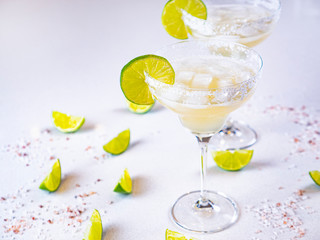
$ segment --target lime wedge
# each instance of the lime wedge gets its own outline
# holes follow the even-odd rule
[[[53,111],[52,114],[53,123],[58,130],[65,133],[70,133],[75,132],[81,128],[85,121],[85,118],[83,117],[73,116],[62,113],[61,112]]]
[[[237,171],[241,169],[247,165],[250,161],[253,155],[253,150],[236,150],[232,152],[228,150],[226,151],[213,151],[212,154],[214,160],[219,167],[225,170],[232,171]]]
[[[129,101],[139,105],[150,105],[154,103],[154,100],[152,95],[145,80],[147,75],[156,80],[169,84],[173,84],[175,77],[174,71],[168,60],[162,57],[154,55],[145,55],[136,58],[132,60],[123,67],[121,73],[120,82],[121,88],[125,96]]]
[[[128,148],[130,141],[130,131],[131,130],[127,129],[118,134],[117,137],[114,138],[102,147],[107,152],[114,155],[118,155],[122,153]]]
[[[194,17],[199,18],[205,20],[207,17],[207,10],[205,4],[200,0],[169,0],[166,4],[163,10],[162,15],[162,24],[169,35],[170,35],[178,39],[188,39],[188,29],[183,20],[183,16],[182,9]]]
[[[314,170],[316,171],[310,171],[309,174],[310,176],[317,185],[320,186],[320,171]]]
[[[188,240],[184,235],[180,233],[172,231],[168,229],[166,229],[166,240]],[[191,238],[189,240],[198,240],[195,238]]]
[[[131,178],[127,169],[125,169],[123,175],[122,175],[114,189],[114,192],[126,194],[130,194],[132,191],[132,182]]]
[[[40,185],[39,188],[43,190],[48,190],[46,191],[52,192],[56,191],[60,185],[61,179],[61,168],[59,159],[57,159],[53,166],[51,171],[46,177]]]
[[[127,101],[128,109],[132,112],[138,114],[143,114],[148,112],[153,108],[154,104],[146,105],[139,105],[131,102],[127,100],[125,101]]]
[[[98,210],[95,209],[92,214],[91,219],[90,217],[91,225],[89,225],[84,237],[83,240],[101,240],[102,238],[103,230],[101,218],[99,213]]]

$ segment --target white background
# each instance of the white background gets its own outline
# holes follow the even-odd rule
[[[255,48],[261,55],[264,61],[263,78],[255,95],[246,106],[236,112],[234,116],[251,124],[259,133],[260,141],[253,147],[255,154],[249,166],[239,172],[226,172],[217,168],[210,158],[208,166],[208,188],[226,193],[234,198],[240,206],[241,214],[239,221],[228,230],[210,235],[195,235],[185,232],[172,223],[168,216],[170,207],[179,196],[188,191],[199,188],[198,151],[195,139],[179,124],[176,116],[157,104],[152,112],[145,115],[134,115],[127,110],[119,84],[120,71],[125,64],[134,57],[153,52],[165,45],[177,41],[166,34],[161,24],[161,12],[166,1],[131,0],[117,1],[61,1],[33,1],[0,0],[0,143],[2,147],[0,158],[0,197],[15,192],[23,186],[31,188],[31,193],[23,201],[45,202],[49,199],[56,199],[58,206],[68,203],[78,191],[73,189],[76,183],[83,185],[97,178],[104,179],[96,189],[98,195],[86,200],[90,203],[84,215],[90,215],[92,208],[101,209],[104,229],[104,240],[163,239],[166,227],[202,239],[272,239],[276,230],[262,225],[254,214],[245,210],[248,205],[258,207],[264,199],[275,203],[284,201],[300,188],[307,198],[301,205],[315,209],[316,213],[308,214],[300,209],[296,213],[303,223],[302,227],[306,232],[305,239],[317,240],[320,235],[318,224],[320,215],[319,210],[320,190],[307,175],[309,170],[320,169],[320,161],[315,158],[319,151],[292,155],[292,137],[304,129],[300,126],[292,123],[284,112],[273,117],[263,113],[265,108],[278,104],[282,106],[299,108],[304,105],[315,117],[319,116],[320,34],[320,2],[316,0],[283,0],[282,13],[279,23],[270,37]],[[58,224],[34,226],[20,234],[5,233],[0,225],[0,239],[36,239],[80,239],[87,224],[87,219],[75,233]],[[39,159],[29,159],[31,165],[27,168],[24,162],[6,151],[8,144],[14,145],[26,139],[43,138],[42,129],[50,129],[54,142],[47,146],[43,144],[39,153],[34,153]],[[60,190],[53,194],[47,194],[37,189],[38,184],[52,164],[44,153],[46,149],[61,159],[64,179]],[[66,136],[53,129],[50,116],[52,110],[86,116],[86,123],[78,133]],[[117,157],[107,156],[105,160],[93,161],[93,154],[103,154],[102,145],[119,132],[129,127],[132,133],[131,146],[127,152]],[[134,191],[131,196],[121,197],[111,191],[125,166],[134,179]],[[86,146],[94,144],[92,156],[83,154]],[[286,230],[278,239],[292,239],[292,232]],[[17,215],[26,210],[36,208],[36,204],[28,204]],[[66,144],[61,140],[69,136],[73,142]],[[0,216],[1,226],[8,209]],[[289,160],[283,160],[290,154]]]

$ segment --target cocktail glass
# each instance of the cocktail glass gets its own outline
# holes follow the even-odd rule
[[[208,144],[211,138],[221,130],[229,114],[247,101],[253,94],[261,74],[262,60],[258,53],[247,47],[237,43],[222,41],[197,41],[193,40],[178,43],[165,47],[156,53],[169,60],[175,72],[175,85],[166,84],[147,76],[146,81],[153,96],[163,105],[178,114],[181,123],[186,128],[197,138],[201,152],[200,170],[201,174],[201,186],[199,191],[192,191],[181,196],[174,204],[171,211],[173,220],[182,228],[196,232],[211,233],[223,230],[235,223],[239,215],[237,204],[223,193],[208,190],[205,180],[208,150]]]
[[[250,47],[255,46],[264,40],[270,35],[280,16],[281,5],[279,0],[259,0],[255,1],[251,0],[203,0],[207,8],[207,20],[203,20],[193,17],[182,9],[183,15],[183,19],[188,28],[189,32],[193,38],[200,39],[220,39],[232,41],[240,43]],[[210,140],[213,147],[220,149],[240,149],[247,148],[256,143],[258,136],[255,130],[245,123],[233,120],[229,117],[223,129]]]

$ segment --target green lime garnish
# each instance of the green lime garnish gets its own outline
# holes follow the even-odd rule
[[[172,231],[168,229],[166,229],[166,240],[188,240],[187,238],[182,234],[178,232]],[[190,238],[189,240],[193,240],[198,240],[195,238]]]
[[[51,171],[46,177],[40,185],[39,188],[43,190],[48,190],[46,191],[52,192],[56,191],[60,185],[61,181],[61,167],[59,159],[57,159],[53,166]]]
[[[317,185],[320,186],[320,171],[314,170],[316,171],[310,171],[309,174],[310,176]]]
[[[163,10],[162,15],[162,24],[169,35],[170,35],[178,39],[188,39],[188,29],[183,20],[183,16],[182,9],[194,17],[205,20],[207,17],[207,10],[205,4],[200,0],[169,0],[166,4]]]
[[[134,113],[139,114],[143,114],[148,112],[153,108],[154,104],[148,105],[139,105],[131,102],[127,100],[126,100],[128,107],[129,110]]]
[[[228,150],[226,151],[213,151],[212,154],[214,160],[219,167],[225,170],[232,171],[237,171],[241,169],[247,165],[250,161],[253,155],[253,150],[236,150],[232,152]]]
[[[85,121],[85,118],[83,117],[68,115],[57,111],[53,111],[52,114],[53,123],[58,130],[65,133],[71,133],[75,132],[81,128]]]
[[[98,210],[95,209],[92,214],[91,219],[90,217],[91,224],[89,225],[84,237],[83,240],[101,240],[102,238],[103,230],[101,218],[99,213]]]
[[[126,194],[130,194],[132,191],[132,182],[131,178],[127,169],[125,169],[123,175],[122,175],[114,189],[114,192]]]
[[[145,80],[147,75],[156,80],[169,84],[173,84],[175,77],[174,71],[171,65],[168,60],[162,57],[154,55],[145,55],[136,58],[132,60],[124,66],[121,72],[120,81],[121,88],[125,96],[129,101],[139,105],[150,105],[154,103],[153,97]]]
[[[122,153],[128,148],[130,141],[130,131],[131,130],[127,129],[118,134],[117,137],[114,138],[102,147],[107,152],[114,155],[118,155]]]

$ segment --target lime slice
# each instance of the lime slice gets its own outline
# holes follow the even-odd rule
[[[168,229],[166,229],[166,240],[188,240],[184,235],[180,233],[172,231]],[[198,240],[195,238],[191,238],[189,240]]]
[[[107,152],[114,155],[118,155],[122,153],[128,148],[130,140],[130,131],[131,130],[127,129],[118,134],[117,137],[114,138],[102,147]]]
[[[138,114],[143,114],[148,112],[153,108],[154,104],[146,105],[139,105],[131,102],[127,100],[126,100],[128,105],[128,109],[132,112]]]
[[[61,112],[53,111],[52,114],[53,123],[58,130],[65,133],[70,133],[75,132],[81,128],[85,121],[85,118],[83,117],[73,116],[62,113]]]
[[[132,60],[123,67],[121,73],[120,82],[121,88],[125,96],[129,101],[139,105],[150,105],[154,103],[154,100],[152,95],[145,80],[147,75],[156,80],[169,84],[173,84],[175,77],[174,71],[171,65],[168,60],[162,57],[154,55],[145,55],[136,58]]]
[[[169,35],[170,35],[178,39],[188,39],[188,29],[183,20],[183,16],[182,9],[194,17],[199,18],[205,20],[207,17],[207,10],[205,4],[200,0],[169,0],[166,4],[163,10],[162,15],[162,24]]]
[[[314,170],[316,171],[310,171],[309,174],[310,176],[317,185],[320,186],[320,171]]]
[[[237,171],[241,169],[247,165],[250,161],[253,155],[253,150],[236,150],[232,152],[228,150],[226,151],[213,151],[212,154],[214,160],[219,167],[225,170],[232,171]]]
[[[116,192],[126,194],[130,194],[132,191],[132,182],[131,178],[127,169],[125,169],[123,174],[119,180],[115,188],[114,187],[114,192]]]
[[[90,217],[91,225],[89,225],[83,240],[101,240],[102,238],[103,230],[101,218],[99,213],[98,210],[95,209],[92,214],[91,219]]]
[[[60,185],[61,179],[61,168],[59,159],[57,159],[53,166],[51,171],[46,177],[40,185],[39,188],[43,190],[48,190],[46,191],[52,192],[56,191]]]

